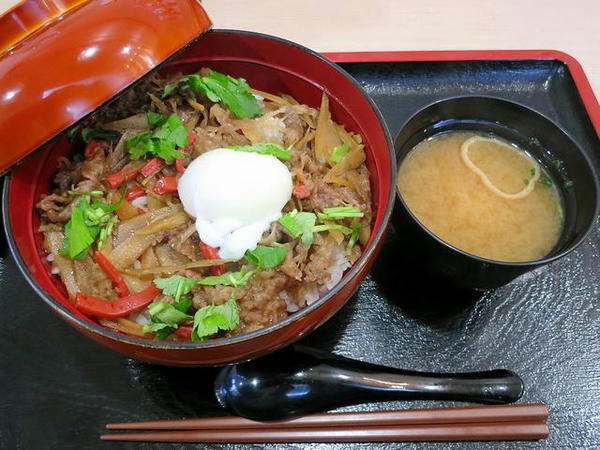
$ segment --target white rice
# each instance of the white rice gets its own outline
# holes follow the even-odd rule
[[[284,290],[279,293],[280,298],[285,301],[287,308],[286,307],[287,312],[292,313],[293,313],[299,310],[301,308],[295,303],[294,303],[289,294],[287,291]]]
[[[330,290],[341,280],[344,273],[351,265],[347,258],[346,254],[342,246],[339,246],[337,251],[333,258],[333,262],[329,270],[330,278],[324,283],[324,287],[328,290]]]
[[[150,319],[148,310],[144,309],[139,313],[130,315],[130,320],[132,320],[138,324],[142,326],[146,325],[150,323]]]
[[[285,124],[283,120],[273,117],[262,119],[263,125],[260,129],[261,140],[265,142],[272,142],[279,143],[283,141],[283,137],[285,128]]]
[[[131,203],[134,207],[139,208],[146,206],[147,202],[147,196],[141,196],[143,197],[139,197],[133,200],[132,201]]]
[[[330,275],[329,280],[322,285],[318,287],[315,285],[307,286],[303,287],[302,292],[304,296],[303,299],[306,305],[310,305],[317,301],[320,297],[324,295],[336,285],[342,278],[344,273],[351,265],[347,257],[343,247],[340,246],[334,255],[332,264],[328,271]],[[290,314],[297,311],[301,308],[293,300],[287,291],[284,290],[279,293],[280,298],[286,302],[287,310]]]

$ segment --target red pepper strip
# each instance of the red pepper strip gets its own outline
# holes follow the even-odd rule
[[[203,255],[205,259],[220,259],[217,249],[206,244],[200,241],[199,245]],[[211,266],[210,268],[212,275],[222,275],[225,271],[225,267],[224,263],[219,265]]]
[[[164,160],[160,158],[156,157],[147,161],[145,165],[140,169],[140,173],[143,177],[147,178],[148,177],[160,169],[164,166]]]
[[[98,141],[94,140],[90,140],[86,146],[84,152],[84,156],[86,159],[90,159],[95,154],[98,149],[103,147],[105,145],[104,144]]]
[[[146,194],[145,190],[140,187],[141,186],[136,185],[132,185],[126,190],[125,197],[127,201],[131,201],[137,198],[145,196]]]
[[[192,326],[181,325],[180,324],[176,330],[175,330],[174,334],[184,339],[191,340],[192,328]]]
[[[308,190],[305,185],[301,184],[297,185],[294,185],[292,192],[294,196],[298,198],[298,199],[302,199],[307,198],[310,194]]]
[[[144,214],[145,214],[146,211],[145,210],[141,208],[137,208],[137,211],[139,215]]]
[[[126,182],[131,181],[137,176],[139,170],[124,169],[114,173],[110,175],[106,178],[107,183],[113,188],[117,188]]]
[[[88,296],[78,292],[75,297],[75,306],[82,312],[91,316],[102,318],[113,319],[126,316],[142,309],[152,302],[162,292],[152,282],[149,287],[137,293],[111,301],[101,298],[93,296]]]
[[[197,138],[196,134],[192,131],[190,130],[188,133],[187,138],[188,136],[188,146],[190,146],[194,144],[196,142]]]
[[[175,167],[177,172],[179,173],[183,173],[185,170],[185,168],[183,164],[183,160],[181,159],[176,159],[175,162]]]
[[[185,148],[180,148],[179,150],[187,154],[191,149],[194,143],[196,142],[197,138],[196,134],[192,131],[190,130],[187,135],[188,139],[188,144]],[[175,162],[175,167],[178,173],[182,173],[186,170],[183,164],[183,159],[176,159]]]
[[[130,295],[129,289],[123,278],[120,273],[108,259],[104,254],[99,251],[94,251],[94,258],[96,262],[114,284],[118,294],[119,294],[119,297],[125,297]]]
[[[176,192],[177,190],[177,179],[171,176],[169,177],[162,177],[157,180],[152,189],[155,193],[161,195]]]

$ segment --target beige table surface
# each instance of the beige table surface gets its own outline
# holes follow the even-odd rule
[[[597,96],[600,97],[600,0],[363,0],[204,0],[203,3],[216,28],[228,28],[258,31],[289,39],[320,52],[335,51],[504,49],[555,49],[569,53],[581,63]]]

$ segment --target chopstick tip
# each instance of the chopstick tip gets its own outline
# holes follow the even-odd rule
[[[124,422],[126,423],[107,423],[105,426],[106,429],[128,429],[132,428],[135,429],[136,427],[136,423],[130,423]]]

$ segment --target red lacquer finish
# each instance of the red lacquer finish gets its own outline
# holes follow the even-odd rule
[[[90,1],[91,0],[28,0],[24,1],[20,1],[0,16],[0,54],[9,49],[22,40],[58,18],[70,10]]]
[[[334,119],[353,131],[361,133],[366,144],[368,166],[371,178],[375,215],[371,239],[358,262],[345,274],[343,279],[329,294],[277,324],[242,336],[199,343],[156,342],[124,335],[102,327],[78,311],[68,299],[64,287],[58,277],[51,275],[49,263],[45,260],[34,205],[41,193],[48,192],[59,157],[68,153],[68,142],[64,137],[26,160],[16,168],[5,185],[4,200],[4,221],[11,249],[25,276],[44,301],[64,319],[80,331],[109,348],[139,359],[163,364],[197,366],[222,364],[250,359],[281,348],[301,338],[322,324],[341,308],[357,289],[369,270],[380,248],[390,217],[395,196],[395,159],[392,142],[383,120],[374,104],[351,77],[320,56],[290,42],[253,33],[219,31],[208,33],[167,65],[162,70],[189,72],[205,66],[237,76],[244,76],[252,86],[265,91],[290,94],[303,103],[318,107],[323,90],[328,94]]]
[[[210,27],[210,20],[197,0],[116,0],[98,1],[54,0],[28,0],[0,17],[0,131],[0,173],[4,172],[12,165],[88,114],[180,50]]]

